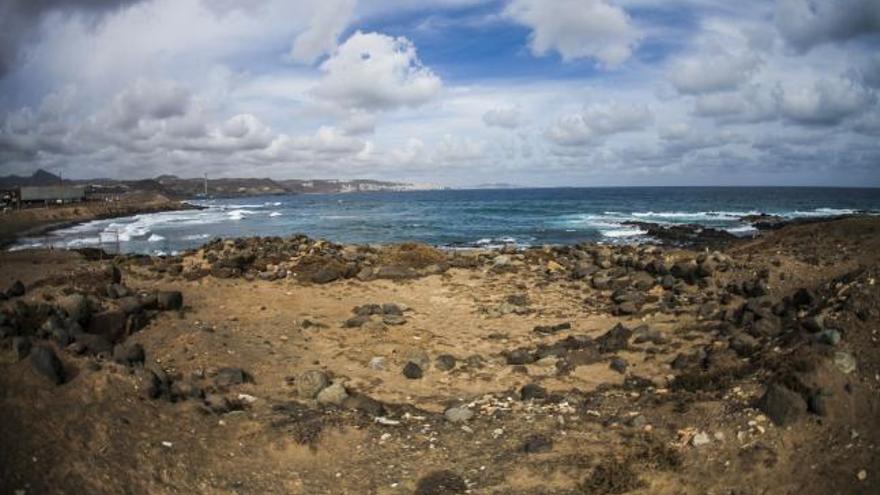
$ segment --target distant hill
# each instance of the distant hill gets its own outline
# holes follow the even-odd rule
[[[12,175],[0,177],[0,188],[5,189],[20,187],[58,185],[62,183],[61,177],[53,174],[42,169],[39,169],[30,176],[22,176]],[[68,183],[69,181],[62,181]]]
[[[438,185],[418,184],[361,179],[351,180],[324,179],[320,180],[276,180],[265,178],[219,178],[208,180],[207,195],[214,197],[239,197],[282,194],[335,193],[370,192],[377,191],[408,191],[442,189]],[[182,178],[168,174],[149,179],[127,181],[104,178],[81,180],[63,180],[64,184],[88,185],[92,193],[117,194],[139,191],[158,193],[170,198],[184,199],[205,196],[205,180],[201,178]],[[39,170],[29,177],[25,177],[12,175],[0,178],[0,188],[6,189],[27,186],[57,185],[63,182],[60,177],[43,170]]]
[[[290,191],[297,193],[341,193],[387,191],[405,191],[442,189],[442,187],[429,184],[418,184],[361,179],[357,180],[341,180],[329,179],[307,180],[292,179],[277,181]]]

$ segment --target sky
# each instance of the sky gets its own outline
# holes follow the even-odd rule
[[[722,185],[791,185],[880,186],[880,0],[176,0],[0,0],[0,174],[29,174],[40,168],[71,178],[145,178],[167,173],[185,177],[367,178],[462,186],[496,182],[530,186]]]

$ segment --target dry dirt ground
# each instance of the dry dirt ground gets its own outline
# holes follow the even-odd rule
[[[724,250],[731,266],[699,283],[644,289],[660,301],[673,292],[678,304],[647,303],[632,315],[615,315],[608,303],[611,291],[597,289],[540,256],[510,255],[511,264],[501,271],[493,262],[405,281],[346,279],[325,284],[205,277],[192,280],[152,270],[150,263],[121,260],[123,284],[136,292],[182,291],[183,308],[156,313],[145,327],[127,337],[126,344],[141,343],[147,356],[145,364],[118,364],[105,355],[81,355],[50,340],[33,340],[56,350],[68,379],[57,386],[35,371],[30,359],[16,356],[10,328],[0,347],[0,493],[439,494],[863,494],[880,493],[880,347],[877,274],[880,270],[880,219],[857,218],[788,228]],[[2,303],[4,313],[12,316],[21,300],[34,309],[73,293],[97,294],[105,289],[108,261],[92,260],[76,252],[25,251],[0,254],[1,284],[21,280],[27,292]],[[742,321],[732,315],[751,299],[784,306],[803,287],[815,294],[816,303],[794,307],[779,324],[799,327],[756,337],[749,352],[730,351]],[[804,397],[781,411],[782,424],[775,423],[758,405],[769,384],[778,382]],[[350,397],[316,401],[302,393],[305,371],[321,370]],[[371,317],[360,327],[345,327],[357,305],[397,303],[404,318]],[[752,298],[730,293],[723,287],[759,276],[767,280],[768,294]],[[801,327],[820,310],[823,332],[833,328],[842,339],[832,344]],[[164,372],[177,391],[150,398],[151,368]],[[637,331],[618,346],[604,347],[602,336],[618,323]],[[474,414],[463,422],[450,421],[443,412],[458,407]],[[245,371],[244,383],[223,381],[225,367]],[[408,378],[403,371],[410,361],[420,364],[422,378]],[[540,333],[533,328],[570,322],[569,329]],[[663,257],[698,256],[685,250],[663,250]],[[511,355],[516,348],[532,353],[523,365]],[[454,355],[455,366],[448,370],[436,358]],[[821,394],[822,407],[799,408]],[[569,348],[538,352],[566,339]]]

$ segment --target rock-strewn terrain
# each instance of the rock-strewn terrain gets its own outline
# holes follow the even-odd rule
[[[342,246],[301,237],[216,241],[176,258],[133,256],[107,260],[100,252],[26,251],[0,254],[5,289],[0,308],[0,493],[17,493],[588,494],[645,493],[880,493],[880,355],[878,351],[880,220],[856,217],[820,223],[785,226],[748,241],[712,237],[695,248],[688,233],[666,246],[574,246],[495,251],[442,251],[416,244],[380,247]]]

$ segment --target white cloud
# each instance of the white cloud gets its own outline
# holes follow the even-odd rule
[[[172,81],[151,81],[139,78],[133,85],[120,93],[114,98],[112,108],[112,119],[115,124],[128,129],[143,120],[160,120],[185,114],[190,103],[190,95],[188,91],[178,84]]]
[[[508,129],[514,129],[520,126],[521,113],[519,109],[514,107],[504,107],[500,108],[495,108],[488,111],[483,114],[483,121],[487,126],[494,127],[498,127]]]
[[[623,9],[603,0],[513,0],[505,9],[504,14],[515,21],[532,29],[530,48],[534,55],[542,56],[552,51],[557,51],[564,60],[572,60],[582,58],[593,58],[605,67],[615,67],[627,61],[640,38],[640,33],[633,25],[629,16]]]
[[[853,81],[840,78],[833,79],[820,79],[811,85],[789,84],[780,84],[776,91],[776,95],[782,115],[787,118],[800,123],[829,125],[836,124],[847,117],[861,112],[875,99],[873,95]]]
[[[440,78],[422,64],[418,57],[415,45],[404,37],[393,37],[378,33],[363,33],[358,31],[337,48],[329,59],[320,66],[325,76],[313,92],[317,96],[344,107],[365,110],[388,110],[406,106],[418,106],[425,103],[438,94],[443,86]]]
[[[642,129],[653,121],[653,114],[646,105],[613,103],[585,107],[583,111],[561,117],[551,126],[546,130],[545,135],[549,140],[558,145],[565,146],[582,146],[590,143],[599,138],[619,133]]]
[[[321,56],[331,52],[336,46],[338,38],[342,32],[348,25],[354,13],[356,0],[324,0],[316,6],[310,20],[308,28],[297,36],[290,51],[290,57],[294,60],[307,64],[311,64]]]
[[[671,64],[669,76],[672,83],[679,92],[685,94],[697,94],[731,90],[735,89],[751,79],[761,65],[761,60],[755,53],[745,50],[734,53],[714,42],[711,46],[703,49],[697,54],[678,59]]]
[[[345,118],[340,125],[344,132],[349,135],[371,134],[375,131],[376,121],[377,120],[375,114],[359,110],[352,110]]]
[[[870,33],[880,32],[880,3],[876,0],[778,0],[775,16],[776,25],[783,36],[796,50],[805,51],[824,43],[849,40]]]

